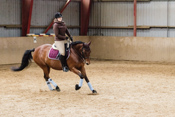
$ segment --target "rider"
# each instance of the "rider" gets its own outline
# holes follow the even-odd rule
[[[62,66],[64,72],[68,72],[69,70],[68,66],[67,65],[65,54],[65,43],[68,38],[68,37],[65,36],[66,33],[69,37],[72,42],[73,40],[73,39],[68,30],[64,22],[63,20],[62,22],[62,14],[59,12],[58,11],[55,15],[54,23],[53,28],[53,30],[55,34],[55,44],[57,48],[59,51],[59,58],[61,62]]]

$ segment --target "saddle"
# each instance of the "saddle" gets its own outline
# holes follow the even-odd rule
[[[59,49],[58,51],[55,44],[53,44],[49,51],[48,56],[49,59],[55,60],[59,60]],[[70,46],[68,46],[67,42],[65,45],[65,55],[66,59],[68,59],[70,55]]]

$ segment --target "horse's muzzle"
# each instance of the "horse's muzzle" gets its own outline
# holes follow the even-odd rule
[[[86,65],[89,65],[89,63],[86,63]]]
[[[86,59],[86,65],[89,65],[90,64],[90,60],[88,59]]]

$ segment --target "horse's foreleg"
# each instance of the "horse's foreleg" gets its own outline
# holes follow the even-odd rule
[[[83,67],[82,66],[81,72],[82,76],[86,79],[85,80],[87,83],[89,87],[92,92],[93,93],[97,93],[97,91],[93,89],[93,88],[86,74],[85,68]]]
[[[96,89],[95,91],[91,84],[88,78],[87,77],[86,75],[85,77],[84,77],[89,87],[92,92],[93,93],[97,93]]]
[[[72,70],[75,74],[79,75],[80,79],[80,80],[79,84],[76,84],[75,87],[76,91],[77,90],[81,88],[83,83],[83,78],[84,78],[88,85],[90,89],[93,93],[97,93],[97,91],[93,89],[93,88],[86,74],[84,66],[81,70],[82,71],[80,71],[75,68],[72,69]]]
[[[75,86],[75,90],[78,90],[82,87],[83,83],[83,77],[80,71],[75,68],[71,68],[73,69],[71,71],[78,75],[80,77],[80,81],[78,85],[77,83]]]

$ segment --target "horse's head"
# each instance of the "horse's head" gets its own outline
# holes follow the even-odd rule
[[[83,58],[84,58],[87,65],[91,64],[90,63],[90,55],[91,51],[90,46],[91,42],[87,43],[83,43],[82,51],[81,55],[82,53]]]
[[[91,42],[87,43],[85,43],[80,41],[76,41],[72,43],[72,47],[74,51],[79,57],[79,59],[88,65],[90,64],[90,55],[91,51],[90,46]]]

